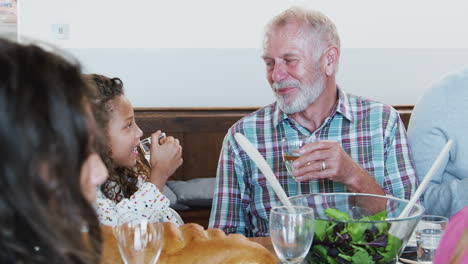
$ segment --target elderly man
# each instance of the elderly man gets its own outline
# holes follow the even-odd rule
[[[404,128],[397,111],[390,106],[346,93],[336,85],[335,76],[338,68],[340,52],[340,41],[334,23],[321,13],[298,8],[290,8],[274,18],[267,27],[264,43],[263,59],[266,66],[267,78],[276,97],[276,102],[261,109],[240,120],[230,128],[224,140],[218,167],[216,187],[209,226],[223,229],[226,233],[241,233],[247,236],[269,236],[268,223],[270,208],[280,203],[263,175],[235,141],[234,134],[238,132],[244,134],[267,160],[288,195],[295,195],[295,180],[287,174],[282,158],[280,141],[284,137],[305,135],[318,140],[299,149],[301,156],[293,164],[295,175],[303,193],[343,191],[395,196],[408,199],[414,191],[417,183]]]

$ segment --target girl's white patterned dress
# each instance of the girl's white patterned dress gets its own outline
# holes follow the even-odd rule
[[[100,223],[104,225],[113,226],[117,225],[117,217],[125,215],[130,215],[134,218],[143,218],[147,219],[151,222],[157,221],[162,218],[164,222],[172,222],[178,225],[182,224],[177,219],[169,208],[170,200],[163,194],[162,194],[154,184],[147,182],[143,182],[141,178],[140,178],[137,185],[138,189],[129,199],[123,199],[118,203],[106,197],[99,187],[97,189],[97,198],[94,206],[96,210]]]

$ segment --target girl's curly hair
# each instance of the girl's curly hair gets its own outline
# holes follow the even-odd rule
[[[138,190],[137,185],[139,176],[146,180],[150,172],[148,165],[144,162],[144,155],[139,151],[136,168],[117,167],[112,158],[112,150],[107,139],[106,143],[100,148],[99,153],[109,172],[109,176],[105,183],[101,184],[101,190],[108,199],[118,202],[125,198],[129,198]],[[109,138],[109,124],[114,108],[114,100],[124,94],[123,83],[119,78],[109,78],[105,76],[96,74],[84,75],[90,85],[96,88],[96,97],[93,111],[96,122],[103,133]]]

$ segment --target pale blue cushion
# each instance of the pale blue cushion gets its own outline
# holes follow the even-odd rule
[[[184,204],[189,206],[204,207],[210,207],[212,202],[215,186],[216,178],[199,178],[186,181],[168,181],[167,184],[177,196],[177,202],[180,204]]]

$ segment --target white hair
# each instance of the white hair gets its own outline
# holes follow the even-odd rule
[[[266,35],[272,32],[273,29],[280,27],[292,22],[302,23],[310,27],[310,32],[314,37],[315,45],[318,49],[317,51],[313,52],[314,56],[321,56],[327,47],[331,45],[336,46],[339,50],[340,46],[340,39],[335,24],[329,18],[319,11],[311,10],[301,7],[291,7],[273,18],[266,26]]]

